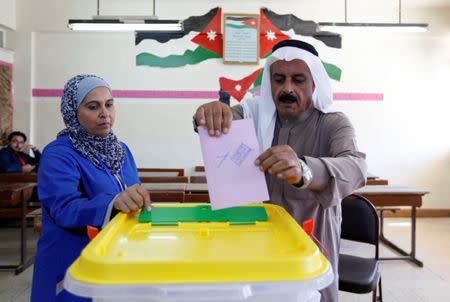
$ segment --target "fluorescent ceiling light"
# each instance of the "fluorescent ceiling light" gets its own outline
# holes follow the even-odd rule
[[[320,22],[319,25],[321,30],[324,31],[350,32],[355,32],[363,30],[367,32],[367,31],[386,32],[426,32],[428,28],[428,24],[424,23],[357,23],[339,22],[335,23],[327,22]]]
[[[82,20],[69,19],[68,26],[71,30],[78,31],[140,31],[163,32],[178,32],[183,31],[182,23],[178,20],[165,20],[143,19],[139,20],[121,19],[105,19]]]
[[[402,4],[401,0],[398,0],[398,23],[368,23],[348,22],[348,13],[348,0],[344,0],[344,18],[345,22],[320,22],[319,24],[320,30],[325,31],[337,32],[341,33],[358,32],[364,31],[365,32],[381,32],[385,33],[392,32],[426,32],[428,28],[428,24],[424,23],[402,23]]]

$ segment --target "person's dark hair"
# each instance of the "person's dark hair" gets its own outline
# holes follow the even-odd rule
[[[288,40],[284,40],[274,45],[272,49],[272,52],[274,52],[278,49],[284,47],[296,47],[307,51],[311,53],[316,56],[319,56],[317,50],[310,44],[303,41],[290,39]]]
[[[26,135],[23,133],[19,131],[14,131],[10,133],[8,137],[8,141],[11,141],[12,140],[14,136],[19,136],[23,137],[24,141],[24,143],[27,139]]]

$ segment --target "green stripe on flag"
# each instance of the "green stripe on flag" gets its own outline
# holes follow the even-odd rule
[[[180,67],[187,65],[193,65],[212,58],[221,58],[221,56],[200,46],[193,51],[191,50],[186,50],[183,55],[170,55],[166,57],[161,57],[148,53],[141,53],[136,56],[136,65],[138,66],[145,65],[155,67],[169,68]]]
[[[226,27],[230,28],[241,29],[255,29],[251,27],[252,26],[242,25],[230,24],[226,24]]]
[[[263,71],[262,69],[258,76],[253,85],[253,87],[256,87],[261,86]]]
[[[336,81],[340,81],[341,75],[342,72],[340,68],[333,64],[324,62],[322,61],[323,64],[327,73],[330,78],[336,80]]]

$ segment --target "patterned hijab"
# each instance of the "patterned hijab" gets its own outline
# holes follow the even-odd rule
[[[82,128],[77,118],[77,109],[87,93],[97,87],[106,87],[110,89],[109,85],[102,79],[94,75],[77,75],[69,80],[65,85],[61,102],[61,111],[66,128],[58,133],[57,137],[64,135],[68,135],[74,147],[92,163],[99,169],[103,169],[108,168],[112,174],[119,174],[124,161],[124,151],[119,141],[112,131],[107,136],[103,137],[95,136],[88,133]],[[87,90],[85,83],[87,82],[91,83]],[[82,97],[80,95],[80,90],[85,90]],[[82,85],[79,84],[83,81]]]

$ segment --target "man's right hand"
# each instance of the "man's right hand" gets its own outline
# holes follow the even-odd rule
[[[195,116],[196,123],[200,126],[206,126],[206,127],[210,136],[219,136],[223,133],[226,134],[230,129],[233,117],[232,112],[229,106],[223,103],[218,101],[207,103],[200,106],[197,110]]]
[[[27,165],[22,166],[22,169],[24,173],[28,173],[32,172],[35,168],[35,165],[25,164]]]
[[[123,212],[128,213],[136,211],[143,207],[149,211],[151,208],[151,204],[150,195],[148,191],[139,184],[135,184],[119,194],[114,202],[114,208]]]

